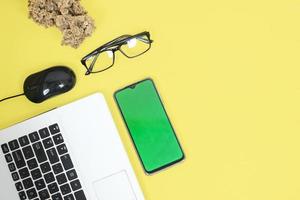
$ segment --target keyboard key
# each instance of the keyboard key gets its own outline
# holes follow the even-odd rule
[[[59,193],[52,195],[52,200],[63,200],[63,199],[60,193]]]
[[[40,142],[36,142],[38,143],[33,144],[33,147],[35,154],[37,157],[38,162],[41,163],[47,160],[47,156],[46,155],[43,146],[42,148],[42,143]]]
[[[34,154],[31,146],[26,146],[28,147],[24,147],[22,150],[24,155],[26,159],[29,159],[34,157]]]
[[[55,149],[56,148],[52,148],[48,150],[47,149],[47,154],[51,164],[53,164],[59,161],[59,158],[57,153]]]
[[[18,192],[19,191],[23,190],[23,187],[21,182],[17,182],[15,185]]]
[[[73,195],[74,194],[70,194],[66,196],[65,195],[64,200],[75,200],[75,199]]]
[[[26,166],[25,168],[20,169],[19,172],[20,176],[22,179],[26,178],[30,175],[28,170]]]
[[[39,140],[39,136],[37,132],[32,132],[34,133],[29,134],[29,138],[32,143],[33,143]]]
[[[26,164],[22,153],[21,150],[17,150],[13,152],[12,155],[14,159],[15,163],[17,167],[17,168],[21,168],[25,166],[26,166]]]
[[[71,170],[66,173],[69,181],[71,181],[77,178],[77,174],[75,170],[76,169],[73,169]]]
[[[54,124],[50,126],[49,125],[49,129],[52,135],[53,135],[60,132],[60,130],[58,124]]]
[[[29,189],[29,188],[33,187],[33,182],[31,178],[26,178],[28,179],[25,179],[22,181],[25,189]]]
[[[48,183],[48,184],[56,180],[55,179],[55,178],[52,172],[50,172],[44,175],[44,180],[45,178],[46,183]]]
[[[19,145],[17,140],[12,140],[14,141],[11,141],[8,143],[11,151],[15,150],[19,148]]]
[[[50,196],[47,190],[48,189],[45,189],[39,192],[39,194],[40,200],[45,200],[49,198]]]
[[[57,175],[56,178],[59,185],[60,185],[67,182],[67,179],[65,174],[63,173],[64,174]]]
[[[38,166],[37,162],[35,158],[29,160],[28,159],[27,164],[30,170],[34,169],[34,168],[38,167]]]
[[[35,180],[41,178],[42,176],[40,169],[36,168],[38,169],[36,169],[32,171],[31,170],[31,175],[34,181]]]
[[[39,190],[44,189],[46,186],[45,181],[42,179],[38,179],[40,180],[35,181],[35,185],[38,191]]]
[[[21,137],[18,139],[21,146],[23,147],[29,144],[29,140],[27,136],[22,136],[24,137]]]
[[[15,163],[12,163],[8,164],[8,165],[10,172],[12,172],[16,170],[16,168],[14,164]]]
[[[2,146],[1,144],[2,151],[4,154],[9,152],[9,149],[7,144],[3,144]]]
[[[20,200],[26,200],[27,199],[26,195],[24,191],[20,192],[19,193]]]
[[[35,189],[33,188],[26,191],[26,192],[29,199],[32,199],[37,197],[37,193]]]
[[[42,128],[44,129],[40,129],[39,132],[40,137],[43,139],[50,136],[49,130],[46,128]]]
[[[70,154],[65,154],[67,155],[64,155],[60,157],[65,170],[67,171],[68,170],[74,167],[71,159],[69,155]]]
[[[51,171],[51,168],[49,163],[47,162],[40,165],[40,166],[43,173],[45,173]]]
[[[81,189],[81,187],[82,187],[80,182],[77,178],[77,180],[73,181],[70,183],[71,185],[72,190],[75,191]]]
[[[53,183],[49,185],[48,186],[49,191],[52,195],[53,194],[59,191],[59,189],[57,183],[53,182],[55,183]]]
[[[63,143],[64,141],[64,140],[61,134],[60,134],[53,136],[54,143],[57,145]]]
[[[43,140],[44,147],[47,149],[53,146],[54,145],[52,139],[50,138],[46,138],[48,139]]]
[[[67,148],[65,144],[62,144],[58,146],[57,149],[57,150],[59,154],[60,155],[64,154],[68,152]]]
[[[12,161],[12,157],[11,154],[7,154],[6,153],[5,158],[7,162],[8,163]]]
[[[83,191],[84,190],[80,190],[80,191],[74,193],[76,200],[87,200]]]
[[[63,168],[61,164],[59,163],[56,164],[52,166],[53,171],[55,174],[59,174],[59,173],[63,172]]]
[[[12,177],[14,181],[15,181],[19,180],[19,176],[17,172],[13,172],[15,173],[12,173]]]
[[[65,184],[61,186],[60,185],[60,189],[63,196],[64,195],[71,193],[71,189],[68,183],[66,184]]]

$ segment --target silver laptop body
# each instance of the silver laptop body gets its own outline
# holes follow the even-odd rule
[[[48,112],[8,128],[0,131],[0,200],[6,200],[35,199],[72,200],[144,200],[143,195],[122,143],[106,102],[102,94],[97,93],[90,96]]]

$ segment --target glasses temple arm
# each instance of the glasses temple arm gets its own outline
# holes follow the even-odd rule
[[[88,69],[89,72],[92,72],[94,66],[98,58],[100,53],[99,52],[93,60],[89,68]]]
[[[102,47],[106,47],[111,45],[115,43],[123,40],[126,39],[126,38],[132,36],[130,35],[123,35],[121,36],[117,38],[116,38],[113,40],[103,45]]]

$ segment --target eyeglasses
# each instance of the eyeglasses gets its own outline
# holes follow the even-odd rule
[[[115,61],[115,51],[119,51],[128,58],[134,58],[139,56],[147,52],[151,48],[151,44],[154,41],[150,39],[150,32],[143,32],[135,35],[124,35],[117,38],[101,46],[83,58],[80,62],[86,67],[87,71],[85,75],[88,75],[92,73],[99,73],[107,70],[113,66]]]

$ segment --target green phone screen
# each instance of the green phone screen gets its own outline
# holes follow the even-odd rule
[[[155,86],[152,80],[148,79],[127,87],[115,93],[115,98],[133,141],[143,165],[147,173],[151,173],[171,165],[183,159],[184,155],[173,128],[167,115]]]

